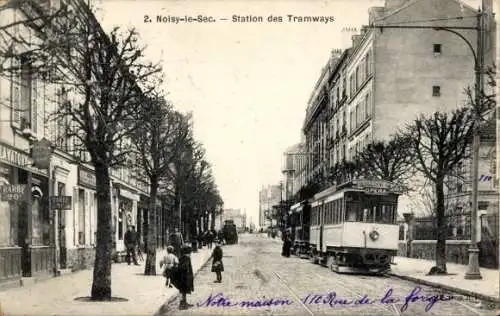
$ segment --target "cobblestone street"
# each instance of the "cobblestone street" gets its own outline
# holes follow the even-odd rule
[[[162,311],[167,315],[308,315],[402,315],[492,315],[493,311],[475,309],[473,301],[451,293],[440,293],[434,289],[423,286],[419,295],[427,297],[427,301],[416,299],[405,306],[405,298],[419,285],[394,278],[357,275],[341,275],[331,272],[326,268],[295,257],[285,258],[280,255],[281,243],[259,235],[242,235],[238,245],[224,246],[224,261],[223,284],[213,283],[216,275],[210,271],[211,261],[200,271],[195,281],[195,293],[188,295],[188,303],[195,305],[187,310],[180,311],[178,298]],[[432,304],[430,296],[440,294],[446,296],[453,295],[453,299],[446,301],[439,301]],[[383,304],[381,300],[391,288],[394,300],[388,299]],[[265,306],[269,298],[274,300],[274,306]],[[314,294],[324,295],[321,299],[312,298]],[[340,304],[343,300],[352,302],[352,304]],[[334,299],[327,294],[334,292],[336,295]],[[219,300],[222,295],[226,300]]]

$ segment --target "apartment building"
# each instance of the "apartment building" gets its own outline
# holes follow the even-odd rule
[[[464,89],[474,83],[474,60],[472,52],[460,37],[445,31],[436,31],[431,27],[444,26],[474,27],[476,11],[470,7],[455,0],[401,0],[386,2],[384,7],[372,7],[369,12],[369,25],[382,27],[362,27],[360,34],[352,36],[352,47],[339,54],[335,52],[327,62],[308,102],[303,130],[306,137],[306,148],[315,155],[309,162],[308,178],[326,172],[327,168],[344,159],[350,160],[369,143],[375,140],[384,140],[421,114],[429,114],[437,110],[448,111],[463,105],[465,100]],[[462,36],[471,43],[477,42],[475,30],[460,30]],[[403,26],[406,28],[393,28],[389,26]]]
[[[3,191],[20,188],[26,191],[27,198],[14,202],[1,199],[0,204],[0,285],[19,283],[20,277],[37,277],[53,273],[55,269],[71,269],[75,270],[92,266],[95,256],[97,218],[96,177],[92,166],[84,161],[90,161],[89,156],[75,137],[67,136],[75,124],[67,119],[54,119],[52,115],[58,106],[64,103],[77,104],[82,98],[71,89],[70,79],[64,83],[55,83],[49,75],[37,73],[21,52],[28,47],[20,45],[12,50],[18,53],[11,56],[0,56],[2,66],[18,67],[22,71],[10,74],[0,73],[0,180]],[[117,250],[123,249],[123,237],[126,225],[141,226],[141,214],[147,206],[149,186],[141,174],[125,169],[112,170],[112,207]],[[78,0],[61,1],[34,1],[22,2],[20,7],[1,7],[0,12],[0,27],[18,21],[33,21],[34,17],[58,10],[64,2],[84,19],[99,24],[85,2]],[[54,148],[49,170],[32,167],[33,163],[30,151],[33,142],[44,138],[49,140]],[[36,33],[32,28],[33,24],[26,22],[5,29],[16,38],[21,37],[37,42]],[[71,201],[60,210],[48,210],[48,200],[57,196],[69,197]],[[0,45],[11,45],[4,41],[0,41]],[[101,35],[106,36],[101,28]],[[61,67],[58,71],[65,72]]]
[[[262,186],[259,192],[259,226],[264,227],[269,223],[268,219],[267,214],[270,214],[273,210],[273,205],[279,205],[282,198],[282,189],[281,185],[268,185],[266,186]]]
[[[286,201],[294,197],[298,192],[306,183],[305,178],[305,174],[306,166],[308,159],[308,154],[305,148],[304,143],[299,143],[290,147],[284,152],[283,157],[284,159],[282,171],[283,177],[282,184],[283,182],[283,196]]]

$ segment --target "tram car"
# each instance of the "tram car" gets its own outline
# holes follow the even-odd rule
[[[389,270],[392,257],[397,254],[399,234],[399,227],[396,223],[398,197],[402,192],[401,188],[390,182],[379,180],[354,180],[340,185],[331,187],[315,195],[311,203],[310,248],[310,257],[313,262],[325,265],[333,271],[339,273],[383,273]]]
[[[293,241],[292,252],[296,255],[302,257],[308,257],[310,250],[309,242],[310,226],[310,215],[311,207],[309,201],[305,200],[303,201],[292,205],[289,211],[290,220],[289,227],[291,228],[291,232]]]
[[[228,244],[237,244],[238,242],[238,234],[236,226],[233,220],[225,220],[224,225],[222,230],[224,239],[227,245]]]

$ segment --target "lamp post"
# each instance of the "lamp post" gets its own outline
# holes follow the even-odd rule
[[[464,277],[471,280],[478,279],[482,279],[479,266],[479,249],[477,245],[477,218],[478,214],[477,210],[478,202],[478,173],[479,151],[480,139],[478,130],[480,121],[479,106],[481,99],[481,93],[483,90],[483,81],[482,74],[484,67],[483,29],[483,19],[484,15],[482,11],[478,10],[476,26],[472,27],[458,27],[420,26],[390,25],[372,25],[371,28],[417,29],[432,29],[438,31],[445,31],[453,34],[462,39],[466,44],[473,55],[474,61],[474,71],[475,75],[474,92],[475,105],[476,109],[473,109],[472,144],[472,169],[471,216],[471,240],[469,250],[468,248],[469,258],[468,269]],[[477,39],[476,50],[473,46],[464,36],[455,30],[475,30]]]

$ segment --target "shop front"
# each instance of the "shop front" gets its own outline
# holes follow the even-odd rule
[[[51,241],[50,235],[51,231],[50,214],[48,207],[48,176],[47,171],[31,167],[33,162],[28,154],[8,145],[0,144],[0,182],[1,188],[0,211],[0,281],[1,285],[18,283],[21,277],[34,277],[52,273],[54,268],[53,257],[53,249],[50,245]]]
[[[77,185],[73,190],[73,215],[72,222],[73,232],[72,245],[67,250],[67,256],[68,266],[74,270],[81,269],[86,269],[92,267],[95,259],[95,248],[97,225],[97,207],[96,182],[95,171],[88,167],[79,164],[77,172]]]
[[[134,229],[137,230],[137,223],[138,203],[140,200],[140,196],[137,191],[131,189],[117,182],[113,183],[112,195],[115,213],[113,217],[116,246],[117,251],[125,251],[124,238],[125,233],[129,226],[133,226]]]

